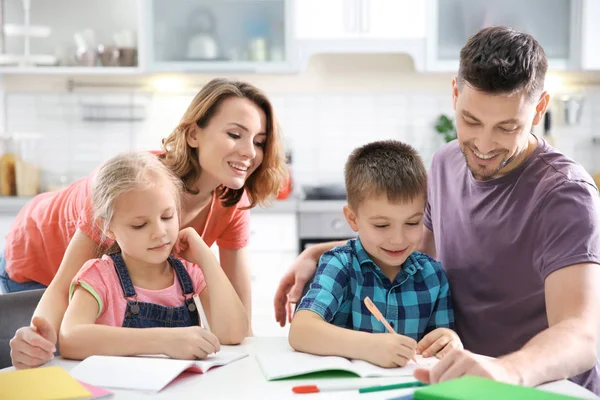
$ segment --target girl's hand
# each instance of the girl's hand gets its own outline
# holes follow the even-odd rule
[[[204,359],[210,354],[217,353],[220,349],[220,344],[218,338],[212,333],[198,326],[190,326],[192,327],[174,328],[169,329],[169,333],[165,335],[167,340],[163,341],[165,345],[163,352],[169,357],[177,359]]]
[[[423,337],[417,346],[417,354],[421,354],[425,357],[435,356],[440,359],[442,358],[453,349],[463,349],[463,345],[458,336],[453,330],[446,328],[438,328]]]
[[[194,228],[188,227],[179,232],[177,241],[174,247],[176,254],[193,263],[198,263],[198,259],[202,256],[203,252],[207,250],[210,252],[209,248]]]

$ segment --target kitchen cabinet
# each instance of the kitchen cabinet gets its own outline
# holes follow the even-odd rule
[[[470,36],[483,27],[497,25],[509,26],[533,35],[545,49],[551,70],[579,69],[581,65],[581,41],[582,35],[581,26],[582,4],[597,0],[491,0],[483,2],[476,0],[428,0],[427,11],[427,53],[426,66],[428,71],[442,71],[457,72],[460,51]],[[591,63],[598,62],[595,58]]]
[[[287,72],[293,69],[293,44],[291,38],[291,12],[288,0],[152,0],[147,2],[143,8],[143,19],[146,23],[142,33],[146,51],[144,61],[149,72],[207,72],[211,71],[228,72]]]
[[[68,75],[91,74],[133,74],[141,71],[137,62],[138,55],[137,38],[141,24],[140,7],[144,0],[125,1],[115,0],[107,0],[100,2],[93,0],[54,0],[50,2],[39,0],[2,0],[4,9],[2,46],[0,53],[0,74],[63,74]],[[29,15],[29,29],[24,28],[27,14]],[[30,3],[29,11],[23,6]],[[28,31],[28,39],[23,35]]]
[[[252,214],[251,223],[251,233],[248,251],[252,290],[253,322],[254,334],[264,336],[276,336],[285,334],[284,330],[277,325],[274,318],[273,303],[274,296],[280,280],[283,275],[297,256],[298,252],[297,247],[298,243],[296,214],[292,212],[258,212]]]
[[[583,0],[581,16],[582,15],[582,40],[582,69],[587,70],[600,70],[600,25],[598,22],[598,18],[600,15],[600,0]]]
[[[305,65],[312,55],[322,53],[388,53],[409,55],[413,60],[416,70],[423,70],[425,59],[426,3],[422,1],[394,0],[293,0],[294,25],[300,65]]]
[[[384,39],[425,38],[425,3],[421,1],[414,2],[406,0],[296,0],[294,4],[295,32],[298,39],[354,39],[361,38]]]
[[[0,251],[4,251],[6,240],[6,236],[8,233],[11,225],[16,215],[8,214],[0,214]]]

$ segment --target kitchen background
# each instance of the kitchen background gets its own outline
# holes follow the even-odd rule
[[[540,135],[547,134],[556,147],[582,164],[592,175],[600,173],[600,24],[600,0],[497,0],[482,2],[475,0],[131,0],[0,0],[0,128],[4,133],[0,142],[0,248],[14,215],[33,193],[61,188],[90,171],[113,154],[133,149],[156,149],[175,126],[198,89],[212,77],[223,76],[250,81],[270,95],[281,124],[295,187],[288,199],[276,201],[271,208],[253,210],[251,252],[255,333],[259,335],[283,335],[286,331],[275,326],[271,303],[278,281],[300,250],[314,242],[352,235],[341,215],[344,161],[353,148],[368,141],[393,138],[408,142],[419,150],[427,164],[444,141],[440,116],[453,118],[449,84],[457,69],[459,51],[469,35],[485,25],[504,24],[533,33],[546,49],[551,67],[546,86],[553,96],[550,119],[536,129]],[[16,162],[16,174],[12,178],[6,166]]]

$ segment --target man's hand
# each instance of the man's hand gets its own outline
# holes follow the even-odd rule
[[[433,384],[457,378],[466,375],[480,376],[503,382],[514,384],[522,384],[522,380],[515,369],[507,360],[501,359],[493,359],[482,356],[478,356],[466,350],[453,349],[444,356],[431,370],[423,369],[417,369],[414,374],[415,378],[422,382]]]
[[[280,326],[284,327],[287,321],[291,322],[293,314],[292,305],[298,303],[302,294],[304,287],[314,275],[317,267],[317,262],[315,259],[302,254],[294,262],[282,278],[276,293],[274,301],[275,317]]]

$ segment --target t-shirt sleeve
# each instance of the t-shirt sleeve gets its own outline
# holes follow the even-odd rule
[[[533,251],[533,264],[544,281],[552,272],[565,267],[580,263],[595,263],[600,264],[600,199],[597,189],[592,185],[585,182],[567,181],[549,192],[540,206],[537,222],[537,235]]]
[[[423,222],[426,228],[433,232],[432,213],[431,215],[433,196],[433,189],[435,184],[434,180],[435,172],[436,159],[436,155],[434,153],[431,163],[430,169],[428,173],[427,188],[427,201],[425,209],[424,217]]]
[[[248,205],[248,201],[245,195],[232,212],[230,221],[216,241],[218,247],[225,249],[235,250],[243,248],[248,244],[250,233],[250,209],[241,210],[240,208]]]
[[[75,289],[80,286],[94,296],[94,297],[98,303],[99,309],[97,317],[101,316],[105,309],[105,305],[107,304],[108,290],[108,284],[104,277],[103,272],[112,271],[113,267],[108,261],[101,259],[91,259],[86,262],[81,269],[73,279],[70,286],[69,295],[69,301],[72,299]]]
[[[206,283],[201,268],[197,265],[193,263],[189,262],[185,260],[181,260],[189,275],[192,281],[194,289],[194,294],[200,294],[206,287]]]
[[[295,310],[297,311],[304,309],[312,311],[319,315],[327,322],[332,322],[347,295],[350,283],[350,278],[346,266],[347,262],[339,257],[342,256],[334,253],[327,252],[320,257],[319,266],[308,291]]]

